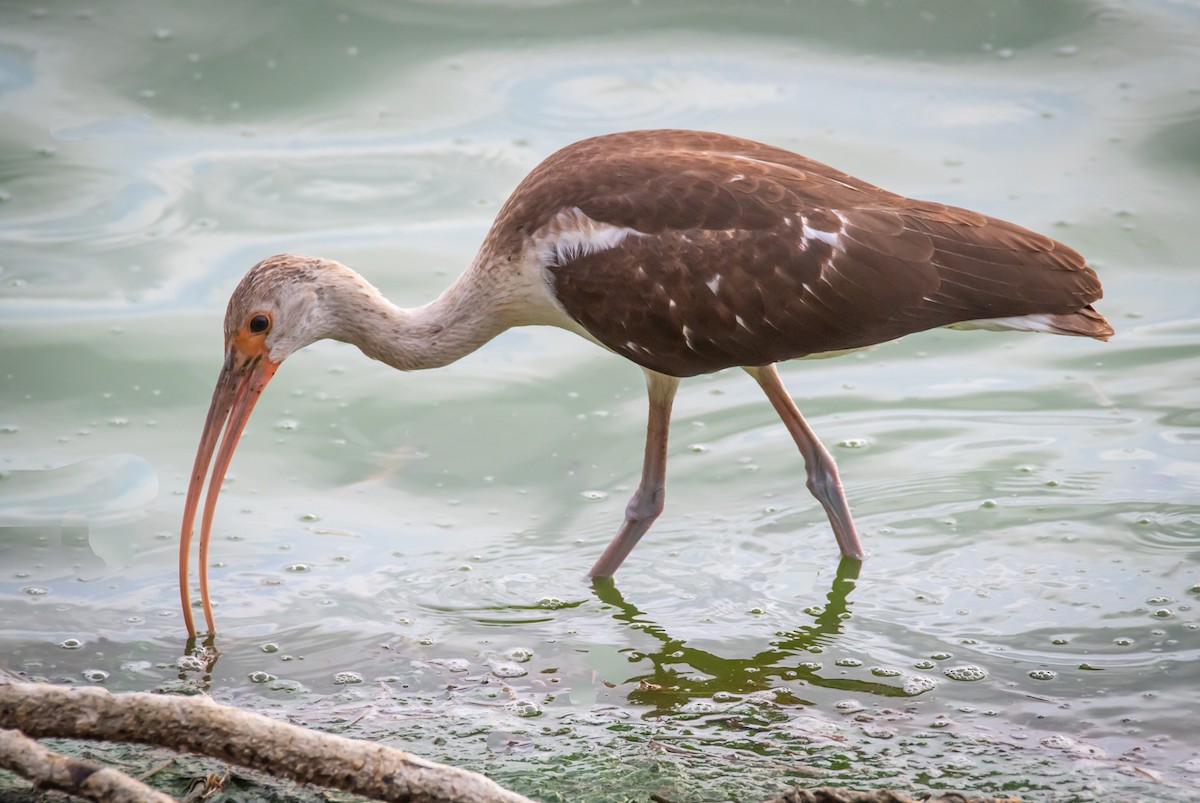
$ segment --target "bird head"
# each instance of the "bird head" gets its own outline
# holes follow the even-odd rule
[[[327,307],[324,289],[344,282],[350,277],[361,280],[356,273],[337,262],[293,254],[281,254],[261,261],[248,271],[230,297],[224,324],[225,346],[244,358],[259,356],[277,365],[293,352],[330,335],[330,311]]]
[[[247,273],[231,296],[224,324],[225,354],[205,423],[187,491],[181,533],[179,563],[179,581],[185,621],[189,634],[195,634],[188,589],[188,567],[191,537],[203,484],[216,454],[201,521],[199,571],[202,605],[210,632],[214,627],[207,582],[207,551],[216,502],[223,479],[239,438],[259,397],[283,360],[297,349],[328,336],[330,311],[326,309],[321,289],[344,274],[358,278],[353,272],[337,263],[309,257],[287,254],[264,259]]]

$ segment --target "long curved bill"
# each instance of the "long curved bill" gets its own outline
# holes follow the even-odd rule
[[[205,423],[188,487],[182,522],[179,555],[179,586],[184,619],[189,635],[196,635],[191,606],[188,575],[191,539],[202,486],[216,450],[216,459],[208,486],[201,522],[198,564],[199,582],[203,610],[209,633],[216,632],[208,586],[208,547],[215,508],[221,485],[240,436],[259,397],[279,366],[262,353],[247,356],[234,344],[229,349],[215,388]],[[217,444],[223,428],[224,434],[217,451]]]

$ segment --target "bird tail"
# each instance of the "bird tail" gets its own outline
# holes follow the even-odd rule
[[[1091,337],[1100,340],[1107,341],[1114,333],[1114,329],[1104,316],[1099,313],[1090,304],[1072,313],[1047,317],[1055,318],[1056,333],[1060,334]]]
[[[952,324],[947,328],[966,329],[1012,330],[1040,332],[1062,335],[1084,336],[1106,341],[1114,334],[1114,330],[1107,320],[1089,304],[1077,310],[1066,313],[1046,313],[1000,318],[975,320]]]

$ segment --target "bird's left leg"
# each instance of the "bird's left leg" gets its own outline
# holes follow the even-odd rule
[[[808,488],[825,509],[842,555],[849,558],[862,559],[865,555],[853,521],[834,459],[804,419],[781,381],[774,363],[764,366],[744,368],[761,386],[796,443],[806,463]]]
[[[649,403],[649,410],[643,470],[639,486],[628,503],[624,521],[619,531],[589,572],[592,577],[611,577],[661,512],[664,506],[665,490],[665,474],[669,425],[673,401],[680,379],[643,368],[646,375]]]

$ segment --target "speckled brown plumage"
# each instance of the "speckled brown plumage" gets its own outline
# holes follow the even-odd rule
[[[519,185],[492,228],[497,246],[519,250],[561,210],[577,209],[592,222],[636,230],[617,245],[546,265],[557,298],[569,314],[606,346],[645,367],[674,376],[687,376],[739,365],[762,365],[809,354],[867,346],[921,330],[966,321],[1038,314],[1053,315],[1060,332],[1106,338],[1113,330],[1088,305],[1101,297],[1100,282],[1078,253],[1059,242],[1016,225],[965,209],[901,197],[787,150],[719,134],[683,131],[639,131],[606,136],[572,144],[545,160]]]

